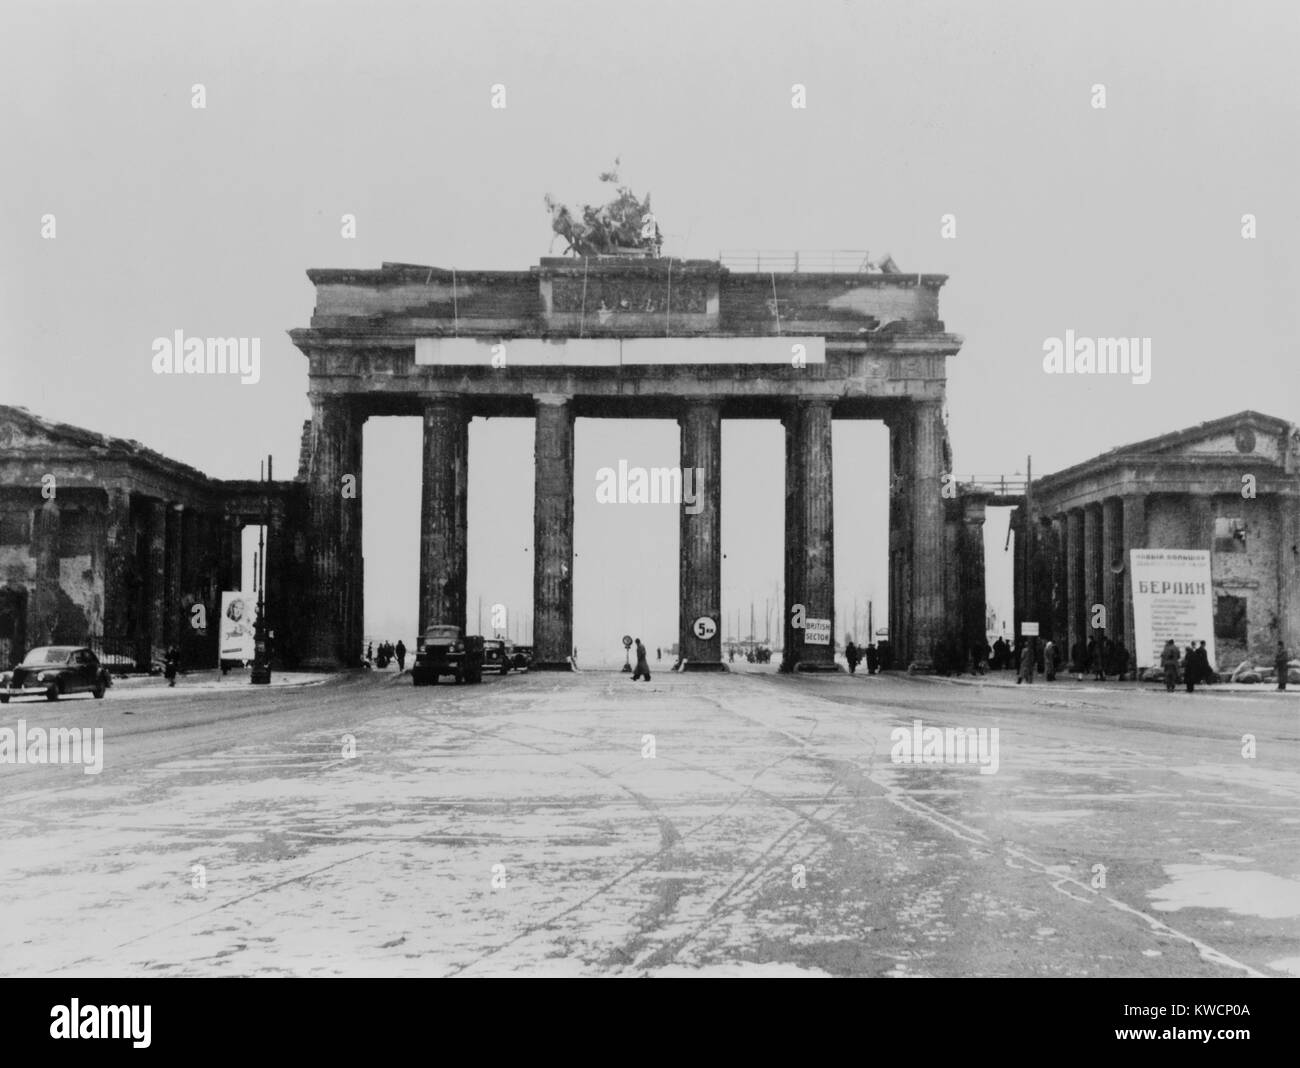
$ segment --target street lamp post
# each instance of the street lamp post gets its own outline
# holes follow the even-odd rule
[[[266,476],[263,486],[263,523],[259,529],[258,572],[257,577],[258,595],[256,620],[254,628],[255,652],[250,682],[255,685],[269,685],[271,681],[269,638],[266,616],[265,595],[265,537],[269,522],[269,500],[268,493],[272,467],[272,457],[268,454],[266,466]]]

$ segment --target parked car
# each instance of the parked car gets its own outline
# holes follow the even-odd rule
[[[508,674],[512,665],[507,655],[507,643],[501,639],[484,639],[484,669],[490,672],[495,671],[502,675]]]
[[[484,639],[480,636],[461,636],[460,628],[448,625],[436,625],[428,628],[411,669],[412,681],[415,686],[436,685],[440,676],[454,676],[457,682],[481,683],[483,674],[484,662]]]
[[[108,671],[88,647],[72,646],[47,646],[33,649],[28,652],[19,666],[0,675],[0,703],[8,703],[11,697],[42,696],[51,701],[71,693],[88,692],[100,700],[112,681]]]
[[[517,645],[507,642],[507,655],[514,670],[526,670],[530,667],[533,654],[533,646]]]

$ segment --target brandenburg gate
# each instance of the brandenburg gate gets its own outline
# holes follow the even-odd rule
[[[680,647],[688,669],[723,669],[721,598],[721,423],[727,419],[774,419],[785,427],[785,611],[783,668],[833,671],[833,643],[820,643],[800,620],[833,620],[835,546],[832,501],[832,420],[882,419],[890,433],[889,631],[896,664],[933,659],[940,642],[984,635],[982,502],[944,493],[952,463],[943,418],[947,360],[962,344],[939,320],[938,294],[947,277],[873,268],[853,274],[802,270],[732,270],[721,261],[621,257],[547,258],[525,271],[462,271],[394,263],[375,270],[311,269],[317,302],[310,326],[290,333],[308,360],[312,416],[306,454],[308,528],[301,577],[310,623],[300,651],[306,667],[333,668],[356,663],[363,641],[361,529],[361,427],[368,416],[419,415],[424,421],[418,626],[466,624],[468,423],[475,415],[535,419],[534,594],[534,669],[569,669],[572,649],[575,418],[674,418],[680,425],[680,468],[702,469],[702,497],[680,515]]]

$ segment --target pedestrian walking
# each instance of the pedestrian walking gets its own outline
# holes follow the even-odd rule
[[[399,668],[399,673],[404,671],[404,664],[407,652],[407,648],[399,637],[399,639],[394,649]]]
[[[1036,658],[1036,639],[1031,637],[1027,640],[1022,640],[1022,646],[1020,654],[1020,668],[1017,680],[1017,684],[1021,683],[1032,684],[1035,670]]]
[[[869,643],[865,651],[865,659],[867,674],[872,675],[878,672],[880,665],[880,661],[878,649],[874,643]]]
[[[1279,640],[1275,651],[1274,664],[1277,675],[1277,690],[1285,691],[1287,687],[1290,656],[1283,643]]]
[[[1166,642],[1161,654],[1161,667],[1167,692],[1173,693],[1176,685],[1179,663],[1179,653],[1171,637]]]
[[[1210,683],[1213,671],[1209,662],[1208,649],[1205,641],[1201,641],[1200,646],[1196,650],[1196,669],[1198,682],[1204,685]]]
[[[166,651],[164,659],[164,675],[167,680],[170,687],[175,686],[179,662],[179,651],[175,646],[171,646]]]
[[[857,664],[860,662],[861,656],[860,651],[851,639],[846,643],[845,654],[849,669],[851,674],[855,673]]]
[[[1046,681],[1055,681],[1057,667],[1056,663],[1057,647],[1054,641],[1049,639],[1044,648],[1044,672]]]
[[[1199,680],[1199,675],[1195,643],[1191,642],[1186,648],[1184,654],[1184,679],[1187,693],[1193,693],[1195,685]]]
[[[650,681],[651,676],[646,656],[646,649],[638,637],[635,641],[636,657],[636,665],[634,673],[632,676],[632,681],[638,681],[643,674],[646,681]]]
[[[368,668],[372,666],[374,658],[373,642],[369,642],[367,647],[366,656],[366,664]]]

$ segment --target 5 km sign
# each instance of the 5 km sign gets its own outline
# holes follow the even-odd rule
[[[717,632],[717,626],[714,620],[709,617],[700,617],[694,621],[693,628],[693,633],[698,639],[707,641],[713,638]]]

